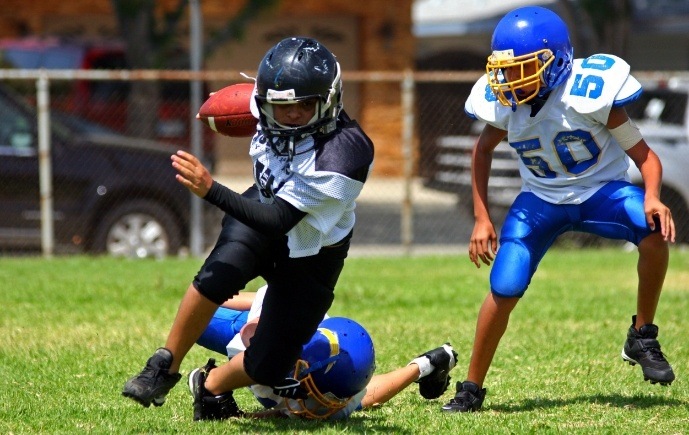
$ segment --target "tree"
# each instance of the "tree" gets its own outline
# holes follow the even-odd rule
[[[116,17],[120,36],[126,47],[126,59],[131,69],[189,69],[189,54],[179,48],[184,46],[180,38],[187,38],[187,34],[182,34],[179,29],[186,18],[189,5],[187,0],[178,0],[174,7],[157,16],[156,12],[157,0],[111,0]],[[130,133],[152,136],[155,132],[161,89],[160,83],[152,81],[133,81],[129,95],[127,128]],[[279,0],[247,0],[244,6],[234,17],[230,18],[222,29],[211,36],[204,45],[204,53],[207,57],[226,41],[241,38],[247,23],[261,12],[277,4]]]
[[[614,54],[625,57],[632,14],[632,6],[629,0],[560,0],[559,4],[565,12],[567,22],[578,24],[570,29],[573,44],[578,53],[577,57],[585,57],[595,53],[602,52]]]

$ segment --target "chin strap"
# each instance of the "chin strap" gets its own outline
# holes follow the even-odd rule
[[[288,137],[268,137],[268,140],[272,149],[279,155],[287,155],[286,170],[288,174],[291,172],[291,167],[293,159],[295,155],[295,136],[290,136]]]
[[[287,159],[286,172],[289,174],[291,171],[291,167],[292,163],[295,153],[295,140],[294,136],[290,136],[288,139],[288,147],[287,151],[288,155]]]
[[[330,357],[324,360],[319,361],[310,366],[306,369],[299,372],[298,376],[300,379],[311,373],[336,361],[340,358],[339,354]]]

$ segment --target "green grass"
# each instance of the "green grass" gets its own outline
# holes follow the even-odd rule
[[[497,433],[681,434],[689,429],[688,352],[686,319],[689,312],[689,252],[672,250],[671,264],[657,316],[663,348],[674,367],[678,379],[669,388],[643,382],[640,369],[622,362],[619,354],[636,302],[636,254],[612,248],[595,250],[553,250],[545,257],[523,301],[517,307],[487,379],[488,394],[483,413],[446,415],[438,408],[453,395],[449,390],[440,400],[423,401],[414,384],[384,406],[356,414],[347,422],[261,421],[191,422],[191,399],[183,381],[172,391],[164,407],[145,409],[119,395],[126,378],[138,372],[154,349],[163,344],[182,295],[201,262],[196,259],[153,261],[134,261],[103,258],[1,258],[0,267],[0,433],[364,433],[389,432],[406,434]],[[459,365],[453,372],[454,381],[464,379],[471,350],[477,311],[487,291],[488,268],[475,269],[465,256],[404,258],[350,258],[343,273],[330,314],[353,317],[367,327],[376,344],[378,371],[387,371],[407,363],[413,357],[449,339],[459,352]],[[203,364],[212,353],[195,347],[181,366],[184,374]],[[246,390],[235,394],[242,408],[252,411],[260,408]]]

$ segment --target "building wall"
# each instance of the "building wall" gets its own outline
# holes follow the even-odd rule
[[[256,65],[268,43],[278,41],[257,41],[257,36],[267,34],[271,26],[281,26],[284,31],[286,22],[298,23],[295,29],[318,32],[320,36],[332,34],[333,22],[337,21],[337,32],[347,36],[342,54],[331,48],[341,58],[345,74],[348,69],[376,71],[384,70],[399,71],[413,67],[415,48],[411,27],[412,0],[369,0],[365,1],[339,0],[283,0],[276,6],[258,16],[247,26],[246,39],[234,43],[240,46],[254,46],[250,59]],[[26,7],[26,0],[3,0],[0,10],[0,38],[33,35],[79,36],[89,38],[117,38],[117,27],[112,8],[112,0],[71,0],[67,1],[33,0],[31,7]],[[387,175],[399,175],[402,164],[401,149],[401,120],[399,83],[378,83],[356,85],[351,99],[359,121],[375,143],[377,154],[375,172]],[[201,4],[205,30],[217,28],[236,14],[247,1],[203,0]],[[231,68],[231,64],[222,61],[222,54],[208,59],[207,69]],[[173,10],[180,0],[158,0],[158,14]],[[238,49],[240,58],[250,51]],[[231,151],[227,159],[233,159],[235,151]],[[272,35],[275,39],[281,33],[277,32]],[[223,156],[219,156],[221,169]],[[225,166],[232,171],[232,165]],[[224,147],[232,150],[237,147]]]

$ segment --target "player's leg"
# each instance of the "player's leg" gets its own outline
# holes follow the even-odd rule
[[[642,367],[644,378],[652,383],[670,384],[675,378],[673,370],[661,351],[657,339],[658,327],[653,323],[669,262],[669,246],[660,233],[660,226],[656,224],[656,230],[652,232],[647,223],[644,212],[644,194],[643,190],[626,182],[611,182],[582,205],[582,228],[589,232],[613,239],[627,240],[638,246],[639,257],[637,264],[638,280],[636,314],[632,316],[632,320],[622,352],[622,358],[633,365],[638,364]]]
[[[622,358],[632,366],[638,364],[642,367],[644,378],[653,384],[670,385],[675,379],[674,371],[662,352],[660,344],[657,339],[658,335],[658,327],[653,323],[669,261],[669,250],[667,243],[659,232],[655,232],[643,239],[639,244],[639,257],[637,268],[639,280],[637,292],[637,314],[633,316],[622,352]]]
[[[188,352],[207,327],[212,317],[218,308],[219,304],[200,293],[195,285],[191,284],[188,288],[183,297],[168,335],[165,345],[165,349],[168,349],[174,357],[170,367],[170,372],[175,373],[179,371],[180,364]]]
[[[231,218],[225,217],[222,230],[216,245],[184,295],[166,342],[165,347],[158,349],[148,361],[142,372],[128,380],[125,384],[122,394],[133,399],[147,408],[152,403],[157,406],[162,405],[168,392],[179,380],[179,367],[181,362],[203,332],[220,304],[245,287],[246,283],[258,275],[262,258],[270,249],[270,240]]]
[[[220,397],[238,388],[259,384],[273,386],[285,379],[294,368],[303,346],[317,329],[332,301],[332,293],[315,297],[311,295],[305,297],[299,293],[292,292],[290,288],[273,284],[269,280],[260,318],[248,349],[234,357],[224,364],[209,372],[203,380],[203,389],[207,395]]]
[[[332,304],[336,282],[343,267],[349,246],[348,241],[345,245],[334,248],[324,248],[316,256],[287,259],[278,263],[275,273],[269,280],[261,317],[252,340],[252,345],[245,354],[245,366],[250,376],[260,384],[271,385],[283,380],[301,355],[302,346],[310,340]]]
[[[490,278],[491,291],[486,297],[479,311],[473,347],[466,381],[457,383],[457,394],[442,410],[450,412],[464,412],[475,411],[481,408],[486,391],[482,386],[500,341],[507,327],[510,315],[519,300],[526,290],[541,259],[558,235],[570,228],[569,219],[564,207],[549,204],[530,193],[522,193],[517,198],[507,214],[501,233],[499,250],[492,268]]]
[[[506,330],[510,314],[519,300],[518,296],[507,298],[498,296],[493,293],[489,293],[481,306],[478,317],[470,362],[466,380],[462,382],[457,382],[455,397],[441,408],[446,412],[468,412],[477,411],[481,409],[487,390],[482,387],[500,341]]]
[[[646,237],[640,242],[638,247],[639,257],[637,265],[638,277],[639,275],[637,306],[637,316],[635,326],[637,329],[644,325],[653,323],[669,263],[669,248],[667,243],[660,232],[654,232]]]
[[[189,374],[188,383],[193,399],[193,420],[221,420],[233,417],[241,417],[245,415],[240,409],[233,396],[233,390],[218,395],[210,393],[205,387],[207,377],[213,372],[217,371],[218,367],[215,364],[215,359],[211,358],[205,365],[199,368],[195,369]],[[241,361],[243,353],[240,354],[231,359],[229,363],[241,364]]]
[[[506,330],[508,325],[510,315],[520,298],[516,297],[502,297],[498,296],[493,293],[489,293],[486,297],[480,309],[478,317],[471,359],[466,380],[482,386],[500,341]]]
[[[285,256],[277,259],[275,271],[267,277],[268,284],[259,321],[251,341],[251,346],[244,352],[234,357],[227,363],[210,372],[204,380],[205,391],[210,395],[221,396],[238,388],[255,384],[274,386],[283,381],[294,369],[303,347],[313,335],[326,314],[334,298],[334,288],[343,266],[349,246],[348,242],[336,248],[325,248],[316,256],[292,259]]]
[[[221,354],[227,357],[227,345],[236,335],[240,333],[242,327],[246,324],[249,311],[240,311],[223,307],[219,307],[214,314],[208,325],[196,342],[196,344]]]

